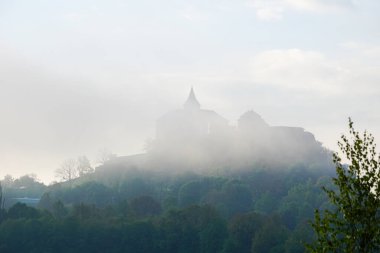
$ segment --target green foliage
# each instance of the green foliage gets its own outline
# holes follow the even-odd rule
[[[6,200],[15,196],[28,196],[29,189],[37,194],[33,197],[41,198],[37,209],[19,204],[10,210],[4,209],[4,219],[0,226],[0,252],[122,252],[191,253],[195,252],[208,253],[291,252],[301,253],[305,251],[301,244],[312,236],[312,231],[302,226],[310,217],[309,210],[325,205],[326,198],[319,186],[326,183],[329,175],[326,168],[321,170],[299,164],[286,168],[252,168],[241,170],[228,170],[215,174],[177,173],[146,171],[135,168],[129,170],[122,166],[110,174],[99,174],[73,181],[72,187],[64,183],[39,188],[40,184],[33,179],[9,180],[4,184]],[[13,187],[18,186],[26,186],[21,189]]]
[[[5,202],[3,194],[2,186],[0,182],[0,223],[2,222],[5,217],[4,202]]]
[[[58,219],[61,219],[65,217],[68,213],[68,212],[63,203],[59,200],[55,202],[54,202],[52,206],[51,212],[54,217]]]
[[[153,216],[155,215],[159,215],[161,212],[161,208],[160,204],[151,197],[149,196],[139,196],[141,197],[134,198],[130,203],[130,207],[132,212],[135,216],[140,218],[145,217]]]
[[[278,203],[277,200],[273,194],[269,192],[266,192],[262,194],[261,195],[255,204],[255,211],[262,213],[270,213],[275,210]]]
[[[204,184],[204,181],[197,180],[195,181],[191,181],[185,184],[180,188],[179,193],[179,206],[184,207],[197,204],[200,200],[203,192],[207,191],[208,186]]]
[[[267,253],[284,252],[284,244],[287,238],[288,234],[288,230],[278,221],[278,217],[271,217],[263,226],[261,229],[256,232],[252,242],[252,248],[251,253]]]
[[[4,208],[9,208],[17,202],[17,198],[34,198],[38,199],[43,194],[47,187],[42,183],[38,182],[38,180],[35,175],[31,174],[29,175],[24,175],[19,178],[14,180],[11,176],[7,175],[1,182],[3,187],[3,199],[7,198],[3,205]]]
[[[225,221],[221,219],[215,209],[209,206],[191,206],[181,210],[173,210],[166,214],[158,223],[160,230],[160,234],[164,235],[161,239],[161,247],[162,252],[173,252],[189,253],[196,252],[209,253],[220,252],[224,241],[227,236],[227,230]]]
[[[119,190],[124,199],[131,199],[142,196],[148,196],[152,195],[152,186],[147,183],[146,181],[141,178],[134,178],[132,179],[128,179],[122,183]]]
[[[285,248],[285,253],[303,253],[305,250],[305,243],[309,243],[313,240],[314,232],[307,221],[304,222],[298,223],[296,227],[293,231],[291,231],[286,241],[284,246]]]
[[[335,187],[331,189],[323,188],[333,205],[333,209],[328,209],[321,212],[316,210],[315,217],[315,221],[311,224],[316,234],[316,240],[309,248],[310,252],[316,252],[320,253],[329,252],[368,253],[366,252],[378,252],[380,248],[380,157],[375,151],[376,146],[373,136],[365,131],[362,136],[354,129],[353,122],[349,118],[349,137],[342,135],[341,140],[338,144],[342,153],[349,163],[348,167],[342,164],[342,159],[336,152],[332,158],[336,165],[336,171],[337,175],[333,180]]]
[[[229,237],[225,245],[223,253],[231,253],[235,252],[244,253],[248,253],[251,251],[251,247],[252,241],[256,233],[262,226],[266,222],[266,217],[257,213],[246,213],[248,214],[239,215],[235,217],[230,221],[229,226]]]
[[[8,218],[13,219],[26,218],[31,219],[38,218],[40,215],[38,211],[38,210],[21,203],[17,203],[9,209],[7,215]]]

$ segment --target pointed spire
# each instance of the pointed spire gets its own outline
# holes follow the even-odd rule
[[[200,109],[200,104],[196,98],[194,92],[193,87],[191,87],[190,93],[187,100],[186,101],[184,105],[184,108],[190,110]]]

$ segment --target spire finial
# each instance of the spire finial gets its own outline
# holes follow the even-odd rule
[[[194,90],[192,85],[191,88],[188,98],[185,103],[184,106],[185,109],[191,110],[200,109],[200,104],[197,100],[195,96]]]

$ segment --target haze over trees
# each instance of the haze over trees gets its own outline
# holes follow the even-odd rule
[[[132,168],[128,169],[116,180],[111,175],[107,178],[100,174],[93,181],[77,184],[73,180],[72,187],[64,183],[47,186],[36,210],[21,203],[6,210],[4,221],[0,225],[0,244],[3,248],[1,252],[28,252],[30,247],[41,253],[47,248],[55,252],[125,252],[127,249],[134,252],[236,252],[268,252],[275,249],[281,252],[304,252],[303,242],[311,242],[312,231],[306,222],[313,217],[313,209],[327,205],[327,200],[320,188],[321,181],[327,180],[324,172],[304,167],[293,167],[283,171],[260,169],[232,172],[210,176],[187,172],[181,172],[177,174],[139,171]],[[17,236],[23,231],[24,237]]]
[[[271,127],[256,112],[247,112],[240,118],[238,128],[232,128],[215,112],[201,109],[192,90],[184,108],[164,115],[158,122],[156,139],[152,141],[147,153],[131,156],[121,156],[106,160],[94,170],[86,157],[66,160],[57,172],[62,181],[48,186],[39,183],[35,177],[27,176],[15,179],[8,176],[2,181],[5,201],[10,204],[2,212],[0,227],[0,252],[44,252],[48,249],[53,252],[163,252],[167,253],[202,252],[242,253],[273,252],[298,253],[306,251],[304,244],[313,242],[317,234],[308,223],[314,216],[314,210],[331,210],[331,202],[321,188],[334,189],[334,171],[330,151],[325,149],[311,134],[300,128],[284,127]],[[26,203],[31,197],[40,199],[37,205]],[[346,167],[340,166],[340,173],[344,172]],[[23,237],[17,237],[23,230]],[[315,226],[324,229],[324,225]]]
[[[182,108],[166,113],[157,120],[156,138],[150,142],[148,151],[145,158],[141,158],[139,162],[145,162],[146,168],[168,170],[193,170],[203,171],[232,168],[237,169],[243,169],[254,166],[285,167],[290,164],[305,164],[323,167],[331,167],[331,152],[327,150],[317,141],[312,134],[299,127],[271,126],[263,120],[261,116],[253,111],[246,112],[239,118],[237,127],[233,127],[228,124],[228,120],[211,110],[203,109],[196,97],[193,88],[190,93]]]
[[[68,159],[64,161],[61,165],[55,172],[57,178],[62,181],[66,181],[70,182],[74,179],[85,175],[94,172],[94,168],[91,165],[89,159],[85,156],[80,156],[76,159]]]
[[[357,132],[359,124],[380,137],[380,0],[214,0],[164,1],[146,0],[0,1],[0,253],[304,253],[308,251],[322,253],[380,253],[380,189],[379,158],[371,135]],[[341,141],[342,152],[335,154],[336,141],[345,129],[348,114],[358,121]]]

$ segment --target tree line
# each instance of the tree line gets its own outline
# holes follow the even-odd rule
[[[217,175],[208,175],[186,172],[176,174],[139,170],[135,168],[123,169],[123,173],[93,174],[86,182],[76,181],[45,186],[28,175],[15,180],[7,177],[2,181],[4,187],[0,187],[0,252],[184,252],[210,252],[233,253],[280,252],[379,252],[380,224],[380,160],[373,137],[366,132],[361,136],[350,121],[350,136],[343,135],[339,145],[348,163],[343,165],[341,155],[334,153],[335,168],[323,168],[312,165],[294,164],[286,168],[255,167],[245,170],[225,170]],[[37,207],[32,207],[18,202],[7,208],[4,204],[11,195],[17,195],[20,184],[41,197]]]

